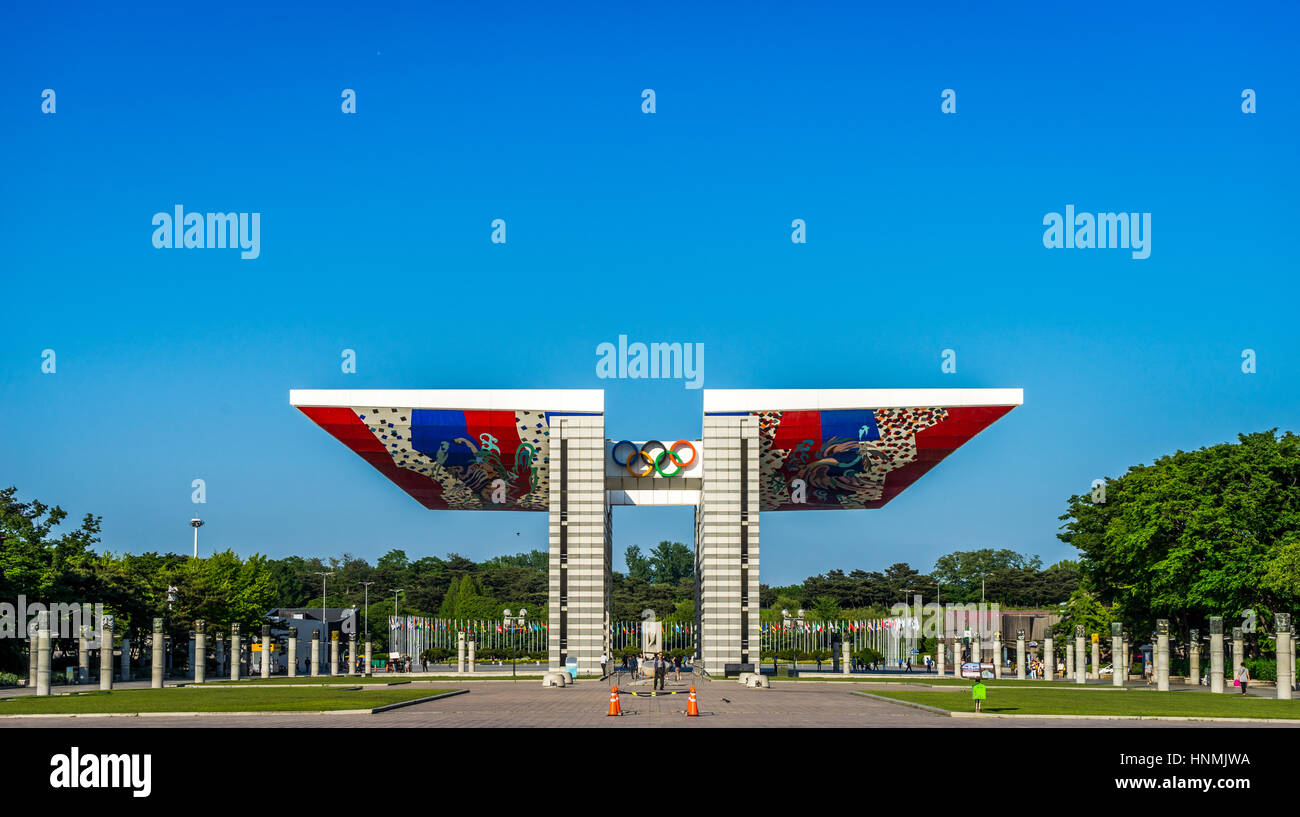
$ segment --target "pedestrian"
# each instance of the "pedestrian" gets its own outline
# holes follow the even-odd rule
[[[1245,665],[1241,664],[1237,668],[1235,672],[1234,684],[1240,687],[1242,696],[1246,695],[1248,683],[1250,679],[1249,671]]]
[[[634,679],[638,677],[637,675],[638,663],[637,656],[633,655],[629,657],[631,674]]]
[[[673,665],[675,673],[675,681],[681,682],[680,676],[682,665],[682,659],[680,655],[674,655],[673,660]]]
[[[666,676],[667,666],[661,651],[655,654],[653,665],[654,677],[652,684],[652,689],[659,690],[663,690]]]
[[[975,712],[979,714],[982,710],[982,703],[986,698],[987,692],[987,688],[982,681],[977,679],[972,687],[972,696]]]
[[[603,678],[609,673],[607,672],[608,656],[603,650],[599,658],[599,662],[601,666],[602,678]]]

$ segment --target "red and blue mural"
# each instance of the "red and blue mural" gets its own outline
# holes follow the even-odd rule
[[[1013,406],[933,407],[751,412],[760,421],[760,508],[764,510],[793,510],[881,508],[949,454],[1011,410]]]
[[[480,411],[357,406],[353,407],[300,407],[301,411],[425,506],[434,509],[546,511],[549,504],[549,430],[553,413],[534,411]]]

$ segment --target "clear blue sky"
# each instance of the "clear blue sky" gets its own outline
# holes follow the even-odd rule
[[[1092,3],[1069,12],[1036,2],[910,8],[861,2],[703,11],[693,2],[623,10],[605,3],[569,7],[311,3],[289,12],[236,2],[217,6],[40,4],[0,11],[0,133],[4,306],[0,329],[0,482],[79,514],[103,514],[105,546],[116,551],[190,550],[190,516],[204,517],[203,546],[282,555],[459,552],[474,559],[546,545],[544,514],[428,512],[288,405],[289,388],[605,387],[609,437],[698,436],[702,398],[676,381],[597,381],[595,346],[625,333],[632,339],[705,343],[705,387],[1024,387],[1025,402],[880,511],[772,514],[762,519],[762,580],[779,585],[836,567],[875,569],[903,560],[923,569],[951,549],[1006,546],[1054,561],[1074,554],[1054,537],[1067,497],[1136,463],[1274,426],[1295,429],[1300,399],[1295,205],[1300,101],[1296,6]],[[173,208],[261,213],[261,258],[243,262],[233,250],[155,250],[151,217]],[[1045,250],[1042,218],[1070,204],[1082,211],[1152,212],[1152,257],[1134,261],[1125,250]],[[626,545],[692,539],[690,509],[615,511],[616,567]],[[791,219],[807,220],[808,244],[790,243]],[[357,90],[358,114],[340,113],[342,88]],[[506,219],[508,244],[491,245],[489,223]],[[941,349],[958,351],[957,374],[940,373]],[[207,505],[190,504],[192,479],[207,480]],[[942,89],[957,91],[957,115],[940,114]],[[357,350],[358,373],[340,372],[341,349]],[[1258,374],[1240,372],[1242,349],[1257,350]],[[1241,113],[1243,88],[1258,92],[1258,114]],[[57,91],[57,114],[40,113],[42,89]],[[641,114],[643,88],[657,91],[657,114]],[[56,350],[57,374],[41,374],[41,351]]]

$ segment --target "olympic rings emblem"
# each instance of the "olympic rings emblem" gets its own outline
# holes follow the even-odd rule
[[[668,446],[657,440],[646,441],[639,448],[632,441],[623,440],[616,443],[611,450],[611,459],[617,465],[625,468],[633,477],[645,477],[656,471],[663,477],[674,477],[693,464],[697,457],[697,452],[692,442],[685,440],[679,440]],[[679,451],[682,446],[690,450],[690,459],[683,461]],[[664,469],[665,457],[676,469],[668,473]],[[628,452],[620,460],[620,448]],[[657,447],[659,452],[652,456],[650,452]]]

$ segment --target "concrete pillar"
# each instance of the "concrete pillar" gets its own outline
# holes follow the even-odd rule
[[[261,629],[261,676],[264,680],[270,677],[271,667],[271,650],[270,625],[263,625]]]
[[[230,679],[237,682],[240,678],[241,666],[242,642],[239,622],[231,625],[230,668]]]
[[[1054,639],[1050,636],[1045,636],[1044,641],[1044,680],[1054,680],[1056,665],[1056,659],[1054,649]]]
[[[78,669],[75,681],[78,684],[89,682],[90,672],[90,645],[91,625],[84,623],[79,627],[78,650]],[[86,622],[87,618],[83,613],[82,621]]]
[[[42,611],[37,614],[37,661],[36,696],[50,696],[52,657],[51,621],[49,611]]]
[[[1100,641],[1099,634],[1092,634],[1091,645],[1091,670],[1090,677],[1100,679]]]
[[[952,673],[953,677],[960,677],[961,667],[963,657],[961,653],[960,644],[959,640],[955,636],[949,640],[949,652],[952,658]]]
[[[1220,693],[1225,692],[1224,675],[1224,651],[1223,618],[1218,616],[1209,618],[1210,626],[1210,673],[1209,678],[1211,692]]]
[[[1235,680],[1238,668],[1242,666],[1244,661],[1244,636],[1242,627],[1234,627],[1232,630],[1232,676]]]
[[[163,688],[164,660],[164,645],[163,618],[154,618],[153,623],[151,651],[151,688],[158,689]]]
[[[1157,619],[1156,664],[1155,673],[1158,691],[1169,691],[1170,646],[1169,633],[1169,619]]]
[[[1129,635],[1126,630],[1122,635],[1122,645],[1124,668],[1124,678],[1126,682],[1129,676],[1132,664],[1131,657],[1131,644]]]
[[[464,673],[466,669],[466,651],[467,647],[465,634],[463,631],[458,633],[457,660],[457,673]]]
[[[330,661],[330,676],[336,676],[340,674],[339,659],[339,631],[332,631],[330,635],[329,657]]]
[[[1075,665],[1074,660],[1074,645],[1067,640],[1065,648],[1065,679],[1070,680],[1074,678]]]
[[[936,673],[939,676],[943,676],[945,667],[944,662],[945,657],[944,652],[944,644],[942,639],[936,639],[936,655],[935,659]]]
[[[1123,637],[1123,626],[1121,622],[1111,622],[1112,686],[1123,686],[1125,681],[1125,669],[1123,665],[1124,650]]]
[[[349,640],[347,658],[347,670],[346,674],[351,675],[356,674],[356,657],[357,641],[355,635],[350,635]]]
[[[1197,629],[1191,629],[1189,636],[1188,654],[1189,666],[1189,674],[1187,683],[1191,685],[1199,685],[1200,681],[1200,631]]]
[[[107,691],[112,690],[114,677],[113,619],[108,616],[102,616],[100,624],[100,646],[99,651],[100,667],[100,689]]]
[[[476,670],[476,641],[470,640],[468,643],[468,671],[473,674]]]
[[[1016,654],[1017,678],[1024,681],[1027,677],[1026,654],[1026,642],[1024,630],[1017,630],[1016,647]]]
[[[320,630],[313,630],[311,643],[310,658],[311,663],[310,672],[311,677],[318,677],[320,673]]]
[[[1292,688],[1294,673],[1294,669],[1291,665],[1291,659],[1293,652],[1291,641],[1291,615],[1284,613],[1276,613],[1276,623],[1277,687],[1277,699],[1292,700]]]
[[[364,652],[364,674],[368,676],[372,675],[372,642],[368,639],[365,643]]]
[[[841,672],[846,675],[851,674],[850,653],[850,647],[849,643],[846,639],[842,644]],[[939,673],[942,674],[942,643],[940,642],[937,649],[939,657]]]
[[[1087,656],[1085,648],[1085,634],[1083,625],[1076,625],[1075,640],[1075,677],[1074,679],[1077,684],[1082,684],[1086,682],[1086,662]]]
[[[1003,670],[1002,639],[1000,630],[994,632],[993,646],[994,679],[1002,679]]]
[[[39,634],[38,625],[33,622],[28,630],[28,661],[29,665],[28,686],[31,689],[36,689],[39,658]]]
[[[204,620],[199,619],[194,622],[195,628],[195,646],[194,679],[196,684],[206,682],[207,645],[206,624]]]
[[[297,677],[297,653],[298,631],[298,627],[290,627],[287,642],[287,673],[288,677]]]

